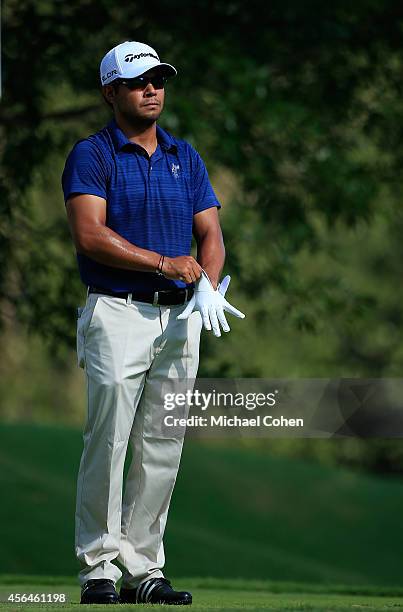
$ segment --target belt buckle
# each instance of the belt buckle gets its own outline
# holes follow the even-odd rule
[[[184,303],[188,302],[187,301],[188,295],[188,289],[185,289],[185,296],[183,304]]]
[[[154,293],[152,305],[155,306],[159,305],[158,304],[158,291],[155,291]]]

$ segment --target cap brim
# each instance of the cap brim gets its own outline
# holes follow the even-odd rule
[[[159,71],[163,76],[167,77],[171,77],[176,75],[177,73],[176,69],[172,65],[164,63],[151,63],[153,64],[143,65],[135,68],[131,65],[125,66],[125,70],[119,76],[114,78],[121,78],[125,79],[135,78],[144,74],[151,70]]]
[[[147,67],[143,67],[142,71],[136,76],[140,76],[144,74],[150,70],[156,70],[161,73],[165,76],[168,77],[172,77],[177,75],[177,71],[172,65],[165,63],[161,63],[157,64],[151,65]]]

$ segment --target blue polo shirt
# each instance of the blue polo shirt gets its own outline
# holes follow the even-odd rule
[[[220,206],[209,180],[206,168],[200,156],[188,142],[176,139],[157,125],[157,150],[150,156],[141,146],[129,141],[113,119],[107,126],[98,132],[76,143],[67,159],[62,178],[62,183],[65,201],[75,194],[88,194],[103,197],[107,202],[106,225],[134,245],[172,257],[190,254],[191,248],[193,219],[194,215],[208,208]],[[115,291],[144,291],[187,286],[181,281],[173,281],[151,272],[131,271],[104,265],[82,254],[77,253],[78,267],[84,285],[94,285]]]

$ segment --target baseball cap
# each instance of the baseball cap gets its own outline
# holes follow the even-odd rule
[[[100,77],[102,86],[108,84],[118,78],[133,78],[139,76],[153,68],[158,67],[165,76],[174,76],[178,73],[172,65],[165,63],[161,63],[157,52],[151,47],[143,43],[132,41],[125,41],[112,49],[105,55],[100,64]]]

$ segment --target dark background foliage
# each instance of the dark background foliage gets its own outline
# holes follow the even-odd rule
[[[42,390],[53,386],[44,373],[56,378],[69,369],[75,342],[75,308],[84,298],[64,211],[60,182],[65,157],[75,141],[100,128],[111,116],[99,93],[98,70],[100,59],[109,48],[126,39],[146,41],[156,48],[161,57],[177,66],[179,75],[167,85],[167,104],[160,124],[195,145],[205,159],[215,188],[223,201],[222,221],[227,251],[226,271],[232,275],[231,298],[248,316],[244,322],[233,321],[233,332],[222,341],[203,335],[201,375],[249,377],[399,376],[403,365],[401,272],[403,120],[402,84],[403,64],[403,4],[378,0],[325,3],[317,1],[229,2],[142,2],[119,4],[114,1],[7,0],[3,8],[3,95],[0,109],[1,159],[0,182],[0,297],[5,348],[14,356],[2,364],[2,409],[7,418],[37,417],[54,412],[54,400]],[[356,443],[352,454],[344,443],[334,448],[327,442],[327,456],[372,468],[398,472],[403,462],[391,441]],[[28,368],[31,372],[29,409],[20,412],[16,379]],[[311,440],[297,451],[324,457]],[[33,346],[29,355],[14,347]]]

